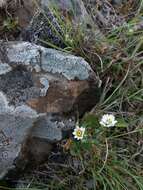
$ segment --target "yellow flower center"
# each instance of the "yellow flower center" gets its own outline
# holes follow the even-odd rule
[[[108,123],[111,124],[112,123],[112,119],[110,118],[108,118]]]
[[[82,131],[80,130],[79,129],[76,133],[76,134],[78,137],[82,137]]]

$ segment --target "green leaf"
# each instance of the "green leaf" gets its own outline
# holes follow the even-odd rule
[[[118,121],[116,125],[116,127],[123,128],[127,128],[128,126],[128,124],[123,118],[121,119],[116,120]]]
[[[97,116],[89,114],[90,115],[87,115],[85,116],[83,122],[81,123],[87,127],[92,128],[98,128],[100,126],[99,123],[99,118],[98,120]]]

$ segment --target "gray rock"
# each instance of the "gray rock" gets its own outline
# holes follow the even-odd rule
[[[72,14],[74,20],[82,22],[85,22],[87,19],[87,15],[86,10],[83,4],[82,0],[59,0],[61,1],[57,0],[41,0],[40,4],[42,9],[46,11],[47,11],[48,6],[50,8],[54,8],[60,11],[61,10],[67,12],[67,14],[70,13]]]
[[[39,139],[44,139],[46,141],[53,143],[57,142],[61,140],[62,140],[65,135],[68,136],[69,131],[74,128],[75,124],[75,118],[73,117],[67,118],[69,117],[65,117],[59,114],[47,114],[47,115],[42,117],[35,122],[34,124],[35,126],[31,132],[31,136],[32,138],[37,137],[41,138]],[[71,136],[70,133],[69,135]]]
[[[30,43],[24,42],[16,43],[18,42],[12,42],[11,44],[10,42],[6,48],[7,53],[7,57],[9,61],[9,65],[12,66],[21,64],[19,65],[27,66],[28,71],[34,70],[35,69],[36,71],[36,66],[38,66],[45,72],[49,72],[53,74],[58,74],[62,75],[69,80],[73,80],[76,79],[80,80],[84,80],[88,79],[92,71],[92,70],[88,63],[82,58],[67,54],[63,52],[61,52],[57,50],[44,48]],[[24,76],[28,77],[28,73],[26,74],[26,72]],[[30,77],[29,80],[30,82]]]
[[[7,1],[5,0],[0,0],[0,7],[2,7],[6,5]]]
[[[49,49],[49,51],[48,52],[43,50],[43,54],[41,58],[42,60],[42,69],[48,72],[50,72],[54,74],[57,73],[61,74],[66,78],[69,80],[73,80],[77,78],[77,79],[81,80],[85,80],[85,79],[89,78],[90,73],[91,69],[91,68],[87,62],[82,58],[78,57],[78,58],[74,56],[66,54],[67,53],[58,53],[58,51],[56,51],[56,54],[54,49]],[[72,61],[72,65],[71,63]]]
[[[6,114],[0,114],[0,177],[4,176],[7,173],[8,169],[14,168],[15,167],[14,162],[16,158],[17,158],[19,154],[21,149],[21,145],[25,139],[28,133],[28,131],[32,126],[35,119],[35,118],[21,116],[12,114],[4,113]]]
[[[92,0],[89,4],[89,0],[83,0],[85,6],[88,13],[91,17],[95,25],[96,24],[100,29],[100,31],[104,33],[104,32],[109,31],[112,29],[117,28],[115,27],[122,26],[125,22],[125,20],[122,15],[121,16],[118,12],[112,5],[113,4],[108,1],[104,1]],[[120,3],[120,0],[117,2]],[[103,39],[105,39],[104,37]],[[101,40],[102,42],[102,39]]]
[[[40,10],[37,11],[30,23],[26,29],[22,34],[22,40],[27,41],[33,42],[39,45],[42,45],[48,47],[50,43],[62,48],[66,47],[65,36],[64,30],[66,30],[66,24],[62,26],[61,23],[65,23],[67,22],[67,18],[71,18],[69,20],[73,25],[73,29],[77,29],[80,25],[81,29],[87,29],[87,25],[93,25],[93,24],[89,15],[86,10],[82,0],[40,0],[39,3]],[[94,32],[92,32],[92,36],[94,35],[98,35],[100,39],[101,33],[96,26],[96,23],[94,23]],[[57,12],[56,13],[57,17],[54,13],[56,8]]]
[[[58,142],[64,138],[72,135],[71,131],[75,125],[75,116],[77,112],[81,115],[85,113],[89,109],[93,107],[98,100],[98,81],[95,74],[89,65],[84,59],[55,50],[42,47],[26,42],[0,42],[0,57],[0,138],[0,176],[3,176],[9,169],[15,167],[22,168],[31,160],[39,163],[45,160],[51,149],[51,144]]]
[[[24,29],[22,33],[21,38],[24,41],[28,41],[39,45],[48,46],[46,43],[47,41],[55,45],[63,48],[64,47],[65,47],[64,41],[62,40],[64,37],[61,27],[58,22],[58,21],[54,15],[53,15],[52,11],[48,9],[45,13],[41,12],[42,11],[37,11],[33,18],[27,27],[27,28]]]
[[[77,5],[77,1],[73,0],[59,0],[61,1],[57,0],[41,0],[41,8],[45,9],[46,11],[47,7],[52,7],[50,6],[57,8],[63,8],[69,10],[71,9],[72,11],[73,7],[73,3],[74,5],[76,3]]]
[[[110,2],[114,5],[123,5],[121,4],[125,1],[123,0],[113,0]]]
[[[11,69],[11,68],[8,64],[4,63],[2,65],[1,63],[0,71],[0,75],[4,74],[12,70]]]

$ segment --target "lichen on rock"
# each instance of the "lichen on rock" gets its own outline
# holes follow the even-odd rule
[[[0,75],[4,74],[12,70],[12,68],[6,63],[2,63],[4,64],[0,64]]]
[[[49,153],[50,149],[46,150],[47,147],[51,147],[55,143],[60,141],[64,138],[67,137],[73,128],[76,122],[76,113],[78,112],[79,116],[83,115],[86,111],[94,106],[98,100],[98,81],[94,72],[86,61],[80,57],[78,57],[52,49],[45,48],[28,42],[1,42],[0,55],[0,136],[5,139],[3,142],[9,142],[5,144],[1,142],[0,151],[0,176],[8,172],[10,168],[16,167],[23,168],[27,162],[28,162],[32,159],[39,163],[44,160]],[[2,157],[6,154],[6,158]]]

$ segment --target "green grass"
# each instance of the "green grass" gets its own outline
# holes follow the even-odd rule
[[[43,42],[53,48],[81,56],[86,59],[95,70],[101,82],[102,92],[100,96],[100,100],[96,106],[80,120],[80,125],[85,126],[86,128],[86,135],[82,142],[78,142],[73,140],[66,150],[62,149],[62,154],[68,157],[62,164],[48,163],[49,169],[46,165],[40,174],[29,174],[29,183],[25,184],[25,188],[20,189],[37,190],[37,189],[64,190],[72,189],[79,190],[86,190],[90,189],[87,184],[90,182],[91,189],[96,190],[143,190],[143,157],[142,153],[143,125],[143,44],[143,30],[135,30],[137,24],[139,26],[143,15],[143,3],[141,0],[135,11],[133,18],[127,19],[126,24],[111,30],[104,34],[104,38],[103,39],[98,36],[93,37],[94,31],[97,27],[91,19],[92,30],[90,28],[90,35],[82,25],[73,28],[73,25],[68,17],[65,17],[62,21],[60,13],[55,7],[52,9],[57,20],[61,27],[63,35],[59,37],[64,41],[66,46],[63,50],[59,47],[55,46],[52,42],[48,40]],[[101,116],[106,113],[113,113],[118,120],[119,125],[110,129],[106,129],[100,126],[99,121]],[[53,25],[52,28],[56,35],[60,35],[55,29]],[[48,170],[51,172],[49,176]]]

